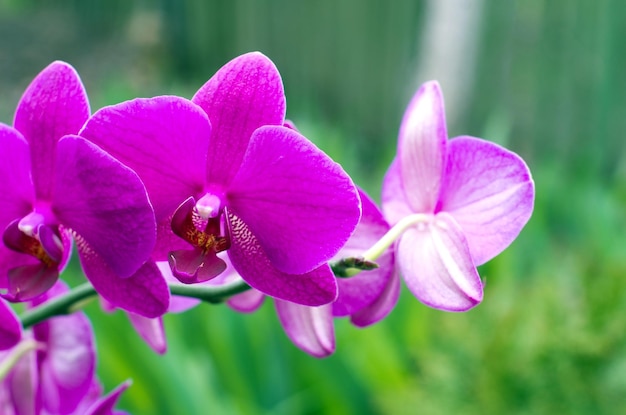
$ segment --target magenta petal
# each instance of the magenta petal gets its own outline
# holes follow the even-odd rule
[[[131,381],[126,381],[120,385],[106,396],[100,399],[95,403],[89,407],[89,408],[85,413],[85,415],[112,415],[123,414],[123,412],[114,411],[114,407],[118,400],[121,394],[131,385]]]
[[[266,126],[255,131],[241,167],[228,192],[228,199],[233,210],[246,224],[255,236],[273,265],[282,272],[298,274],[310,271],[331,259],[347,241],[358,222],[360,215],[360,200],[353,182],[341,167],[305,138],[295,131],[281,126]]]
[[[59,269],[55,266],[49,267],[39,262],[35,264],[29,265],[25,265],[13,268],[8,271],[8,293],[2,296],[11,301],[27,301],[37,297],[45,292],[53,286],[58,279],[59,275]]]
[[[279,299],[310,306],[316,306],[330,303],[337,298],[337,285],[333,274],[328,265],[323,265],[307,273],[297,275],[284,273],[273,267],[258,241],[243,222],[235,216],[231,214],[230,219],[231,224],[232,246],[228,251],[229,257],[235,269],[249,285],[266,294]]]
[[[169,307],[167,312],[172,313],[180,313],[197,306],[201,301],[196,299],[179,296],[171,296]],[[177,278],[173,276],[169,263],[164,261],[158,261],[156,264],[159,270],[165,279],[166,283],[170,286],[176,284],[183,285]]]
[[[127,277],[135,273],[150,256],[156,240],[156,225],[153,211],[142,182],[134,172],[85,139],[75,136],[66,136],[57,144],[58,158],[56,188],[53,203],[53,209],[59,221],[79,235],[99,254],[113,272],[121,277]]]
[[[534,200],[534,184],[527,166],[518,155],[495,144],[481,139],[470,137],[459,137],[449,141],[449,156],[446,174],[446,178],[441,197],[441,209],[451,214],[463,230],[475,263],[479,265],[491,259],[505,249],[517,236],[532,215]]]
[[[187,99],[171,96],[162,96],[146,99],[136,99],[100,109],[89,119],[80,135],[94,143],[137,173],[145,185],[154,208],[157,222],[172,214],[181,202],[191,195],[197,195],[203,188],[206,173],[207,155],[211,126],[207,117],[203,110]]]
[[[56,317],[34,326],[34,334],[37,341],[46,345],[39,366],[41,381],[40,388],[41,396],[44,408],[51,413],[67,414],[73,412],[91,387],[95,371],[95,347],[91,325],[85,314],[81,313],[75,313],[70,315]],[[67,291],[66,285],[59,283],[49,293],[48,298],[52,298]]]
[[[21,324],[17,316],[11,307],[1,299],[0,302],[0,350],[4,350],[9,349],[16,345],[20,341],[22,333]]]
[[[35,352],[29,352],[18,361],[4,381],[4,384],[0,386],[4,388],[9,397],[11,404],[10,410],[14,410],[8,414],[21,415],[29,415],[36,414],[41,405],[36,399],[38,387],[40,384],[37,371],[37,361]]]
[[[405,195],[415,213],[433,213],[438,200],[442,177],[445,167],[447,134],[443,98],[439,85],[435,80],[426,83],[416,92],[405,113],[399,132],[398,155]]]
[[[398,243],[397,258],[402,273],[409,289],[423,303],[434,308],[450,311],[466,311],[481,302],[483,296],[482,283],[474,265],[465,239],[459,226],[450,215],[441,212],[429,223],[422,223],[405,231]]]
[[[390,247],[376,261],[378,268],[370,271],[364,271],[349,278],[337,278],[339,296],[333,304],[333,316],[345,316],[353,314],[373,303],[385,290],[389,280],[393,278],[395,273],[395,268],[393,251]],[[357,257],[361,255],[379,240],[389,230],[389,226],[382,216],[382,214],[369,196],[362,191],[359,192],[362,203],[362,216],[354,232],[346,244],[339,252],[334,259],[339,259],[345,257]]]
[[[381,197],[384,215],[389,224],[393,226],[402,219],[414,213],[411,209],[404,190],[401,171],[396,157],[392,162],[384,178]]]
[[[161,317],[155,318],[147,318],[134,313],[128,312],[127,315],[134,329],[147,344],[158,354],[164,354],[167,349],[167,344],[162,319]]]
[[[24,93],[18,105],[15,116],[14,123],[15,128],[20,131],[29,143],[32,159],[34,184],[38,198],[50,200],[54,182],[55,148],[59,139],[63,136],[69,134],[77,134],[89,116],[90,111],[87,96],[82,83],[76,71],[67,63],[56,61],[44,69],[31,83]]]
[[[188,284],[193,284],[207,281],[215,277],[221,273],[226,269],[226,263],[212,252],[204,253],[199,249],[192,249],[188,250],[179,250],[170,253],[168,261],[174,276],[181,282]]]
[[[283,125],[286,107],[282,80],[274,64],[265,56],[257,51],[239,56],[226,64],[210,79],[201,87],[192,100],[206,111],[213,127],[207,162],[207,177],[209,182],[227,185],[238,170],[252,134],[258,128],[264,125]]]
[[[350,319],[353,324],[358,327],[365,327],[375,323],[383,319],[390,313],[397,303],[399,298],[401,285],[399,276],[394,273],[387,283],[384,289],[373,303],[351,315]]]
[[[335,349],[335,343],[333,319],[330,305],[315,307],[310,307],[279,300],[275,300],[276,309],[280,320],[285,332],[291,341],[298,347],[310,355],[321,358],[331,355]]]
[[[79,256],[85,274],[96,290],[102,297],[116,307],[150,318],[159,317],[168,310],[170,293],[166,282],[155,263],[151,261],[146,262],[136,273],[127,278],[119,278],[98,255],[83,241],[78,238],[77,243]]]
[[[28,144],[18,131],[10,127],[0,123],[0,233],[12,221],[22,217],[31,212],[35,197],[33,184],[31,176],[31,164]]]

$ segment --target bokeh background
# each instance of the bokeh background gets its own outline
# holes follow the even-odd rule
[[[336,321],[338,351],[328,359],[317,360],[296,349],[283,334],[270,301],[252,315],[237,314],[223,306],[203,305],[189,312],[165,317],[169,348],[166,356],[158,356],[139,340],[122,313],[103,314],[95,303],[86,308],[94,323],[99,351],[99,374],[107,390],[129,377],[135,381],[117,406],[138,414],[613,414],[626,412],[626,167],[624,138],[626,134],[626,9],[619,0],[523,0],[341,1],[245,0],[133,1],[121,0],[0,0],[0,121],[11,124],[15,103],[34,75],[56,58],[76,66],[90,95],[93,110],[134,97],[174,94],[190,97],[220,66],[241,53],[259,49],[274,61],[284,77],[289,116],[307,136],[338,161],[375,198],[379,198],[382,177],[394,154],[398,127],[407,102],[422,81],[439,79],[446,99],[450,135],[470,134],[492,140],[518,152],[530,165],[537,187],[536,208],[531,221],[510,248],[479,270],[487,282],[484,303],[467,313],[444,313],[424,307],[404,289],[399,305],[385,321],[366,329],[356,329],[345,321]]]

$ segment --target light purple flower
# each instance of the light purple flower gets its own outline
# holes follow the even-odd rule
[[[11,301],[26,301],[43,293],[52,286],[69,260],[72,235],[76,242],[81,262],[86,276],[101,295],[116,306],[150,317],[160,315],[166,310],[169,297],[167,286],[154,264],[145,264],[155,244],[156,230],[154,214],[143,185],[135,173],[90,142],[76,135],[89,116],[89,106],[84,88],[75,70],[64,62],[54,62],[42,71],[27,88],[18,105],[13,128],[0,123],[0,227],[4,244],[0,246],[0,287],[5,290],[3,296]]]
[[[326,357],[335,351],[334,318],[349,316],[353,324],[359,327],[371,325],[385,317],[393,308],[398,300],[400,289],[400,281],[395,271],[393,250],[389,247],[377,260],[379,268],[369,271],[363,271],[349,278],[338,278],[339,293],[336,301],[331,304],[312,307],[276,299],[275,305],[279,319],[287,335],[296,346],[315,357]],[[359,257],[388,232],[389,226],[375,204],[363,191],[359,191],[362,204],[362,217],[355,231],[344,247],[337,254],[333,260],[349,257]],[[227,304],[240,312],[250,312],[256,310],[265,296],[257,290],[250,290],[232,297]]]
[[[534,200],[534,185],[528,167],[519,156],[495,144],[478,138],[463,136],[448,140],[445,119],[443,99],[438,82],[425,83],[417,92],[405,112],[399,134],[398,153],[387,173],[383,186],[383,209],[389,222],[406,229],[397,242],[397,262],[409,288],[420,301],[432,307],[452,311],[464,311],[478,304],[483,299],[483,285],[475,267],[488,261],[507,247],[517,236],[531,216]]]
[[[137,99],[102,109],[92,116],[81,133],[137,172],[144,182],[155,210],[158,227],[157,245],[153,254],[154,261],[168,260],[176,277],[186,283],[206,281],[223,272],[226,265],[216,254],[226,250],[235,268],[248,284],[271,296],[307,305],[320,305],[333,301],[338,293],[335,279],[327,264],[347,240],[357,224],[360,214],[359,199],[354,185],[343,169],[296,131],[284,127],[285,99],[281,78],[273,63],[261,53],[248,53],[226,64],[194,95],[193,102],[177,97],[166,96],[147,99]]]

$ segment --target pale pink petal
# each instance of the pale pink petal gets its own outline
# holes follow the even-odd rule
[[[211,126],[207,116],[201,108],[186,99],[172,96],[161,96],[152,98],[140,98],[100,109],[89,119],[80,135],[94,143],[137,173],[145,185],[155,212],[157,223],[171,215],[180,204],[190,196],[198,196],[204,187],[208,144],[211,131]]]
[[[403,185],[406,197],[414,213],[433,213],[438,200],[442,177],[445,167],[447,134],[443,98],[439,85],[436,81],[424,83],[414,96],[405,113],[400,129],[398,147],[398,161],[400,166]]]
[[[389,224],[393,226],[402,219],[414,213],[411,208],[407,199],[403,185],[401,171],[396,157],[392,162],[384,178],[381,197],[382,201],[382,207],[385,218]]]
[[[275,304],[279,319],[289,339],[298,347],[310,355],[321,358],[331,355],[335,349],[334,327],[332,313],[330,305],[315,307],[310,307],[279,300],[275,300]]]
[[[428,223],[421,223],[407,230],[399,240],[397,252],[397,260],[402,274],[411,292],[422,302],[431,307],[449,311],[464,311],[473,307],[482,301],[483,294],[482,283],[474,265],[465,239],[459,226],[450,215],[441,212]]]
[[[256,238],[239,218],[231,214],[230,218],[232,241],[232,245],[228,252],[229,257],[235,269],[249,285],[266,294],[277,298],[305,305],[314,306],[327,304],[335,300],[337,296],[337,286],[334,275],[327,264],[321,266],[307,273],[301,274],[289,274],[279,271],[273,266]]]
[[[154,318],[147,318],[129,311],[127,315],[134,329],[147,344],[158,354],[164,354],[167,349],[167,343],[163,325],[162,317]]]
[[[4,381],[4,385],[0,385],[0,387],[5,387],[11,399],[12,409],[15,415],[33,415],[41,405],[37,400],[37,390],[40,383],[37,367],[37,357],[36,352],[30,350],[26,355],[22,356]]]
[[[459,137],[449,141],[449,154],[445,183],[442,190],[441,203],[441,210],[450,213],[461,227],[466,239],[475,264],[479,265],[491,259],[505,249],[518,235],[532,214],[534,201],[534,184],[528,167],[518,155],[495,144],[481,139],[470,137]]]
[[[207,113],[213,127],[206,168],[208,182],[226,186],[238,170],[252,134],[256,129],[264,125],[283,125],[286,107],[282,81],[274,64],[265,56],[257,51],[236,57],[225,65],[199,89],[192,100]]]
[[[281,126],[266,126],[255,131],[242,165],[227,194],[233,212],[243,220],[257,239],[273,266],[286,273],[300,274],[310,271],[331,259],[347,241],[358,222],[360,215],[360,201],[354,184],[342,168],[304,137],[295,131]]]
[[[227,305],[233,309],[239,312],[246,313],[250,313],[255,311],[262,305],[265,295],[261,292],[252,288],[239,294],[235,295],[231,297],[227,300]]]
[[[34,183],[38,199],[51,200],[54,181],[55,157],[54,158],[56,144],[61,137],[68,134],[77,134],[89,116],[90,111],[87,96],[81,81],[75,69],[65,62],[57,61],[51,64],[36,76],[24,93],[17,107],[14,122],[15,128],[20,131],[29,143],[32,159]]]
[[[4,350],[9,349],[16,345],[21,340],[22,330],[21,323],[13,309],[4,301],[0,299],[0,350]]]

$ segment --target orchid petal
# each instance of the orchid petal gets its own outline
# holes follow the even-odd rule
[[[413,214],[403,186],[402,175],[397,157],[392,162],[384,178],[381,197],[384,215],[389,224],[393,226],[403,218]]]
[[[534,198],[534,185],[528,167],[521,158],[514,153],[488,141],[471,137],[459,137],[449,141],[449,154],[445,183],[442,190],[441,203],[441,210],[450,213],[461,227],[466,238],[475,264],[479,265],[486,262],[504,250],[518,235],[531,216]]]
[[[320,358],[331,355],[335,349],[335,343],[333,319],[330,305],[326,305],[318,307],[310,307],[279,300],[275,300],[275,304],[279,319],[287,335],[295,345],[310,355]]]
[[[398,243],[398,262],[402,273],[409,289],[421,302],[431,307],[449,311],[465,311],[478,304],[482,299],[483,294],[481,281],[472,260],[467,243],[459,226],[450,215],[441,212],[428,223],[421,223],[405,231]]]
[[[29,415],[36,414],[41,405],[36,399],[38,386],[40,382],[38,375],[36,354],[33,350],[20,358],[5,380],[2,386],[6,385],[7,394],[10,396],[12,407],[15,415]]]
[[[183,312],[196,306],[202,301],[192,298],[180,296],[171,296],[168,310],[166,311],[169,313],[178,313]],[[165,261],[159,261],[155,263],[169,286],[177,284],[179,285],[183,285],[172,273],[169,263]]]
[[[226,269],[226,265],[224,261],[216,256],[214,252],[203,253],[199,248],[184,250],[179,250],[171,252],[169,256],[169,263],[173,275],[181,282],[188,284],[192,284],[204,282],[216,277]]]
[[[124,310],[136,313],[148,318],[158,317],[165,313],[169,305],[169,289],[161,273],[153,261],[148,261],[137,270],[135,274],[127,278],[119,278],[100,256],[96,254],[84,240],[77,238],[77,245],[79,256],[85,275],[99,294],[111,304]]]
[[[4,300],[0,300],[0,350],[4,350],[9,349],[16,345],[20,341],[22,334],[22,328],[21,323],[14,311]]]
[[[131,381],[127,381],[121,384],[107,395],[91,405],[84,415],[113,415],[124,414],[124,412],[114,411],[114,407],[118,400],[121,394],[131,385]]]
[[[236,311],[244,313],[250,313],[256,311],[262,304],[266,296],[261,292],[257,290],[253,289],[249,289],[249,290],[233,296],[228,299],[227,304],[228,306]]]
[[[337,285],[334,276],[327,263],[307,273],[297,275],[284,273],[274,267],[265,253],[259,242],[242,220],[230,213],[232,245],[228,252],[229,257],[235,269],[247,283],[257,290],[276,298],[304,305],[315,306],[327,304],[335,300],[337,296]]]
[[[57,180],[53,208],[58,220],[88,242],[92,249],[98,253],[112,271],[120,277],[127,277],[135,273],[149,257],[155,244],[156,234],[156,225],[153,212],[144,187],[138,176],[131,170],[93,144],[78,136],[66,136],[58,144]]]
[[[415,94],[406,111],[401,125],[399,134],[398,153],[403,185],[406,197],[414,213],[433,213],[438,200],[442,177],[445,167],[447,134],[443,98],[439,85],[435,80],[424,84]]]
[[[237,57],[225,65],[198,90],[192,101],[204,109],[212,123],[213,129],[208,153],[206,176],[209,182],[226,186],[237,172],[244,156],[252,133],[258,128],[264,125],[282,125],[284,120],[286,105],[281,77],[273,63],[265,56],[257,51]]]
[[[87,122],[80,135],[97,145],[137,173],[145,185],[155,212],[157,223],[171,215],[181,202],[191,195],[196,195],[203,189],[207,160],[207,152],[211,128],[210,122],[202,109],[186,99],[172,96],[162,96],[146,99],[136,99],[100,109]]]
[[[31,176],[31,164],[28,143],[17,130],[0,123],[0,233],[12,221],[22,217],[31,212],[35,198],[33,184]]]
[[[164,354],[167,349],[167,344],[162,319],[161,317],[155,318],[147,318],[129,311],[127,315],[134,329],[147,344],[158,354]]]
[[[95,372],[95,345],[93,339],[93,333],[89,319],[82,313],[75,313],[67,316],[59,316],[34,326],[33,331],[36,340],[46,345],[44,357],[40,362],[39,369],[41,378],[40,389],[43,407],[52,413],[70,413],[76,409],[80,402],[90,389]],[[45,295],[46,299],[53,298],[67,291],[67,287],[62,283],[58,283]],[[35,301],[35,305],[44,301]]]
[[[17,107],[14,122],[15,128],[21,132],[30,145],[30,150],[32,159],[34,184],[38,198],[46,200],[51,200],[54,181],[55,160],[54,156],[57,143],[62,136],[69,134],[77,134],[89,116],[90,111],[87,96],[82,83],[75,69],[66,63],[57,61],[51,64],[36,76],[24,93]]]
[[[358,327],[365,327],[373,324],[385,318],[393,309],[397,303],[399,298],[401,286],[400,279],[395,272],[388,281],[384,288],[375,301],[366,307],[361,309],[350,316],[350,319],[353,324]]]
[[[37,263],[30,265],[24,265],[13,268],[8,271],[8,292],[2,296],[11,301],[26,301],[34,299],[44,293],[52,287],[58,279],[59,275],[59,269],[55,266],[49,267],[44,264],[37,261]]]
[[[301,274],[312,270],[331,259],[347,241],[358,222],[360,215],[360,201],[354,184],[341,167],[305,138],[295,131],[281,126],[265,126],[255,131],[240,170],[234,179],[228,193],[228,199],[233,210],[246,224],[254,234],[273,266],[286,273]]]
[[[384,292],[389,281],[395,275],[394,253],[390,247],[376,261],[379,267],[370,271],[364,271],[349,278],[341,278],[337,279],[339,296],[333,304],[333,315],[338,317],[350,315],[371,304]],[[335,259],[346,257],[359,257],[387,233],[389,226],[382,216],[382,214],[371,198],[360,189],[359,194],[362,204],[362,216],[353,234],[344,246],[335,257]]]

